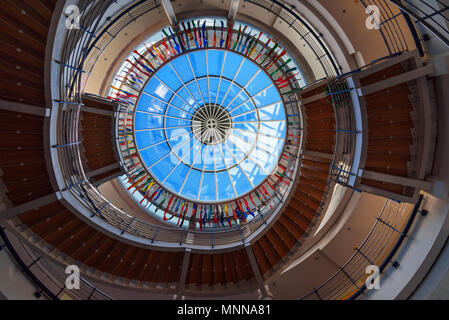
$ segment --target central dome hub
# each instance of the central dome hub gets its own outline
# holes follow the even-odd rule
[[[219,144],[226,140],[230,134],[232,126],[232,119],[228,111],[224,107],[217,105],[209,104],[198,108],[192,119],[192,130],[196,138],[204,144],[213,145]]]

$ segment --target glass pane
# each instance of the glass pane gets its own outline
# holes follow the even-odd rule
[[[191,170],[189,175],[187,177],[186,182],[182,191],[182,195],[187,196],[185,197],[191,198],[196,200],[198,195],[199,186],[201,178],[201,172],[196,170]]]
[[[165,107],[166,109],[167,104],[163,102],[145,94],[142,94],[138,104],[137,105],[137,110],[148,112],[161,114],[161,113],[165,112]]]
[[[205,172],[203,176],[202,186],[201,188],[200,197],[200,201],[212,201],[217,200],[216,192],[215,173],[207,173]]]
[[[218,195],[219,199],[218,200],[222,201],[227,199],[231,199],[235,197],[235,195],[233,187],[228,174],[227,171],[217,172],[217,177]]]

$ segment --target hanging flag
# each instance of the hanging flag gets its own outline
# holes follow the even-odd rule
[[[135,64],[136,63],[139,65],[150,74],[153,73],[153,70],[151,69],[147,66],[141,61],[135,58],[135,57],[131,57],[135,60]]]
[[[187,24],[188,28],[186,29],[188,37],[190,41],[194,40],[194,38],[192,34],[190,21],[188,21]],[[185,29],[185,26],[184,27]]]
[[[159,58],[164,62],[166,62],[166,59],[165,58],[153,44],[153,48]]]
[[[212,205],[210,205],[209,208],[209,213],[208,220],[209,224],[211,224],[213,212],[212,213],[213,209],[212,211]]]
[[[155,203],[157,204],[155,205],[156,207],[155,213],[156,215],[158,211],[163,208],[164,202],[165,204],[166,199],[164,198],[161,202],[160,204]]]
[[[181,207],[181,211],[179,215],[178,216],[178,221],[177,226],[178,228],[182,217],[184,206],[185,208],[185,203],[183,200]]]
[[[131,93],[115,87],[113,86],[111,86],[111,88],[117,91],[121,92],[126,95],[126,96],[131,97],[137,98],[137,96]]]
[[[260,40],[260,38],[263,33],[264,32],[260,32],[258,37],[257,40],[256,42],[256,40],[254,41],[253,46],[248,56],[251,57],[254,53],[256,49],[257,45]]]
[[[257,61],[260,57],[265,49],[267,48],[271,41],[270,37],[267,42],[261,49],[258,55],[254,60]]]
[[[219,226],[219,213],[217,209],[218,209],[216,204],[215,206],[214,204],[214,223],[217,224],[218,228]]]
[[[206,29],[206,20],[205,20],[202,26],[202,27],[203,36],[202,34],[203,39],[204,47],[208,47],[208,35]]]
[[[269,194],[266,189],[262,184],[262,188],[264,192],[267,196],[269,198],[270,198],[270,194]]]
[[[228,22],[227,28],[227,32],[225,45],[226,49],[229,49],[231,44],[232,37],[233,31],[234,22],[230,22],[228,19],[227,24]]]
[[[243,207],[239,199],[238,203],[240,212],[241,212],[244,222],[246,223],[247,215],[243,209]]]
[[[152,71],[151,69],[148,71],[153,72],[154,72],[155,68],[154,67],[148,59],[147,59],[136,50],[134,50],[134,53],[138,55],[141,59],[147,63],[149,67],[153,69]]]
[[[260,195],[258,191],[255,191],[255,193],[257,197],[262,204],[265,204]]]
[[[218,208],[219,216],[222,227],[226,226],[224,224],[224,217],[221,206],[219,204]]]
[[[184,24],[184,33],[181,29],[181,25],[179,25],[179,33],[177,33],[179,40],[180,38],[180,43],[182,47],[183,51],[185,51],[185,44],[186,46],[185,41],[183,35],[186,34],[186,29]]]
[[[242,47],[241,51],[239,52],[242,53],[243,53],[246,48],[247,45],[250,38],[251,38],[251,34],[253,30],[252,28],[251,31],[247,34],[246,39],[243,46]],[[243,37],[242,38],[243,40]]]
[[[192,211],[192,215],[190,221],[196,222],[197,209],[197,205],[195,202],[193,205]]]
[[[162,44],[165,48],[169,57],[170,57],[171,54],[175,55],[176,54],[173,49],[171,51],[169,47],[170,46],[168,46],[166,41],[165,38],[163,38],[161,44],[162,42]]]
[[[144,78],[140,75],[133,69],[131,69],[127,67],[123,70],[129,73],[128,74],[132,75],[136,77],[138,79],[143,83],[142,79],[143,80]]]
[[[256,42],[256,37],[255,39],[256,34],[252,36],[251,35],[251,39],[247,46],[246,51],[244,54],[245,56],[249,56],[250,52],[251,52],[253,47]]]
[[[222,48],[225,40],[224,39],[224,23],[223,21],[219,21],[221,22],[221,33],[220,44],[220,48]]]
[[[181,49],[178,43],[177,42],[175,37],[172,31],[171,27],[169,27],[169,31],[172,37],[174,44],[174,46],[175,50],[179,53],[177,54],[181,54]]]
[[[292,60],[290,57],[289,59],[276,69],[270,76],[272,77],[280,70],[291,62]]]
[[[270,69],[277,61],[285,55],[287,51],[284,49],[281,53],[280,55],[275,56],[271,63],[266,67],[266,70]]]
[[[184,29],[184,31],[181,30],[180,33],[180,37],[182,41],[182,43],[186,48],[188,52],[190,49],[189,31],[189,30],[184,23],[185,22],[182,22],[182,26]],[[189,26],[189,21],[188,24]],[[185,40],[184,38],[185,36]]]
[[[235,51],[236,48],[239,41],[239,40],[241,33],[241,24],[239,27],[238,35],[237,33],[237,38],[234,43],[232,50]]]
[[[176,55],[176,52],[173,45],[170,37],[164,29],[162,29],[162,31],[166,39],[168,39],[168,42],[170,46],[172,54],[175,55]]]
[[[200,209],[200,220],[199,218],[200,229],[202,232],[203,220],[202,222],[203,216],[203,204],[201,204]]]
[[[203,225],[205,226],[207,222],[207,207],[208,206],[204,205],[204,212],[203,221]]]
[[[233,213],[233,218],[235,222],[237,222],[237,218],[238,218],[236,215],[235,209],[234,208],[232,204],[230,204],[231,208],[231,212]]]
[[[255,208],[256,207],[257,208],[258,207],[255,202],[251,194],[250,193],[249,197]]]
[[[261,64],[262,65],[264,64],[266,60],[270,57],[273,52],[277,49],[278,45],[279,44],[275,43],[274,47],[269,50]]]
[[[197,49],[198,48],[200,47],[197,33],[197,29],[196,29],[194,21],[192,21],[193,31],[193,38]],[[188,22],[189,26],[190,29],[190,22]]]
[[[158,200],[164,191],[163,189],[161,190],[160,191],[155,198],[154,201],[155,202]]]
[[[237,49],[237,50],[235,51],[240,52],[240,48],[244,37],[245,32],[247,28],[247,26],[245,25],[242,31],[239,36],[240,36],[240,38]]]
[[[202,38],[201,27],[199,19],[197,22],[197,29],[198,41],[200,48],[203,44],[203,40]]]
[[[140,72],[148,77],[150,77],[150,74],[144,71],[140,68],[136,64],[132,62],[128,59],[125,61],[129,63],[134,67]]]
[[[212,46],[215,47],[216,47],[217,40],[216,31],[216,20],[214,19],[213,29],[214,33],[213,41]]]
[[[161,64],[154,53],[152,51],[144,42],[144,46],[146,47],[148,54],[149,52],[152,57],[153,57],[154,61],[158,63],[158,65],[162,65]]]
[[[229,225],[232,230],[232,223],[230,218],[228,214],[227,204],[224,204],[224,212],[227,219]]]
[[[167,218],[168,211],[170,211],[170,209],[172,206],[173,202],[176,196],[172,195],[169,200],[167,205],[164,211],[163,219],[164,223],[165,221],[169,221],[175,216],[171,213],[170,212],[171,217],[169,218]],[[167,198],[163,200],[165,201]],[[162,202],[161,205],[163,204]]]
[[[186,216],[189,208],[189,202],[187,202],[185,208],[183,215],[182,222],[181,220],[180,226],[182,227],[184,223],[185,219]]]
[[[245,197],[244,200],[243,198],[245,204],[247,208],[247,212],[253,217],[255,217],[254,213],[252,211],[249,206],[247,201]]]

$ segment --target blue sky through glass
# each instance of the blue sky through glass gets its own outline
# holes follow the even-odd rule
[[[137,104],[135,118],[135,131],[137,148],[144,163],[153,177],[171,192],[194,201],[206,202],[227,201],[242,196],[257,187],[275,168],[282,151],[286,135],[286,117],[283,102],[275,86],[267,74],[254,63],[237,53],[216,49],[205,49],[191,52],[176,58],[161,68],[147,83]],[[212,120],[212,130],[207,127]]]

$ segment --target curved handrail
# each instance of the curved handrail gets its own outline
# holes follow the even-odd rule
[[[50,300],[59,300],[64,293],[75,299],[85,299],[89,300],[93,298],[104,300],[112,300],[112,298],[91,284],[82,277],[80,277],[80,290],[70,290],[66,288],[66,280],[67,276],[62,270],[58,270],[52,263],[47,261],[44,257],[38,256],[34,254],[24,245],[22,241],[17,240],[18,244],[15,246],[3,229],[0,228],[0,237],[11,255],[20,267],[39,289],[39,293],[44,293]]]
[[[436,4],[442,8],[436,8],[424,1],[419,2],[411,0],[388,0],[400,9],[405,15],[413,18],[416,23],[420,24],[431,32],[442,41],[445,45],[449,47],[449,29],[448,27],[449,19],[447,15],[449,8],[448,4],[438,0]],[[446,11],[446,15],[442,14]]]
[[[126,233],[140,237],[144,237],[152,243],[159,243],[164,240],[176,245],[178,243],[182,245],[191,244],[197,244],[211,248],[222,246],[228,247],[231,243],[240,246],[251,238],[254,233],[254,231],[270,222],[270,217],[267,217],[267,209],[261,210],[260,215],[249,224],[221,234],[217,232],[199,232],[183,230],[175,231],[171,228],[158,227],[147,223],[141,222],[130,216],[114,208],[107,200],[102,198],[94,188],[87,182],[81,165],[79,148],[77,136],[77,127],[70,124],[77,123],[80,115],[80,107],[75,104],[66,105],[67,111],[60,115],[59,127],[63,134],[60,144],[68,147],[61,149],[60,158],[63,167],[68,169],[65,173],[65,178],[68,186],[65,189],[75,194],[78,198],[82,200],[87,207],[94,211],[94,215],[101,218],[119,229],[122,234]],[[282,207],[285,200],[277,196],[271,200],[270,205],[274,208]],[[288,190],[293,184],[289,183],[290,187],[283,185],[281,187],[282,194],[288,195]],[[289,174],[292,178],[296,175],[296,171],[290,170]],[[79,78],[80,72],[74,75]],[[66,137],[72,137],[67,142]],[[106,31],[104,35],[109,34]]]
[[[411,227],[421,206],[424,196],[421,194],[408,220],[406,225],[401,233],[399,238],[385,260],[382,263],[379,268],[380,273],[382,274],[387,266],[389,265],[404,241],[407,237]],[[365,283],[361,288],[349,298],[349,300],[353,300],[358,298],[362,294],[366,291],[367,287]]]
[[[28,267],[17,253],[15,250],[13,245],[12,245],[3,229],[0,226],[0,237],[4,243],[11,255],[18,264],[20,267],[26,274],[36,285],[39,289],[47,295],[50,299],[55,300],[59,300],[59,298],[42,283],[34,274]]]
[[[366,267],[372,265],[378,265],[382,273],[396,254],[406,237],[415,218],[423,199],[422,194],[412,210],[408,204],[400,204],[395,201],[387,199],[382,209],[373,226],[359,247],[355,248],[355,252],[339,270],[325,282],[305,295],[299,300],[330,299],[355,299],[366,290]]]
[[[270,200],[266,201],[265,195],[284,199],[289,185],[294,182],[293,176],[288,175],[295,171],[299,161],[299,152],[302,148],[303,135],[301,134],[302,122],[301,112],[296,95],[288,93],[300,87],[295,80],[290,80],[289,85],[279,90],[282,96],[287,117],[287,138],[279,166],[261,185],[266,187],[267,193],[259,187],[257,191],[252,191],[248,200],[248,194],[231,201],[220,203],[214,203],[214,207],[219,205],[222,210],[225,203],[230,210],[233,203],[242,202],[243,215],[246,213],[245,207],[256,215],[264,208],[270,206]],[[146,191],[145,187],[150,184],[154,178],[140,174],[146,169],[136,151],[136,144],[133,137],[133,121],[132,116],[136,98],[130,104],[121,106],[118,113],[119,125],[117,130],[121,145],[120,149],[125,162],[128,178],[133,182],[142,180],[147,182],[134,187],[147,201],[147,205],[152,204],[157,210],[161,210],[172,217],[180,217],[179,213],[170,208],[171,201],[167,199],[175,199],[173,206],[180,197],[172,194],[164,189],[160,202],[149,197],[153,191]],[[259,52],[265,45],[251,34],[241,32],[243,38],[252,38],[249,42],[253,47],[252,51]],[[142,90],[137,83],[132,86],[126,84],[126,78],[119,87],[137,94]],[[285,63],[287,58],[281,58],[269,69],[272,71],[265,70],[270,77],[270,72],[274,73]],[[220,228],[219,222],[206,227],[202,222],[198,213],[195,220],[206,230]],[[212,39],[215,34],[215,30],[209,26],[201,31]],[[189,204],[189,208],[196,207],[198,211],[203,207],[203,203],[183,200]],[[174,37],[167,37],[153,45],[157,48],[162,43],[172,44]],[[154,73],[177,56],[170,54],[164,64],[157,67]],[[222,227],[234,226],[236,221],[225,218],[226,222]],[[146,56],[146,61],[157,66],[156,57]],[[186,32],[181,32],[176,35],[188,40]],[[254,61],[248,52],[245,57]],[[158,183],[152,185],[153,189],[157,189]],[[217,44],[216,48],[226,49]],[[138,72],[138,70],[130,66],[133,71]],[[224,210],[217,212],[222,215]],[[213,208],[214,214],[218,211]],[[237,33],[238,29],[233,31]]]
[[[293,6],[289,7],[285,4],[276,0],[246,0],[246,2],[252,3],[263,8],[276,15],[284,21],[299,34],[300,38],[306,42],[325,71],[326,77],[332,77],[341,73],[341,68],[337,66],[337,61],[321,38],[320,34],[297,12]]]

